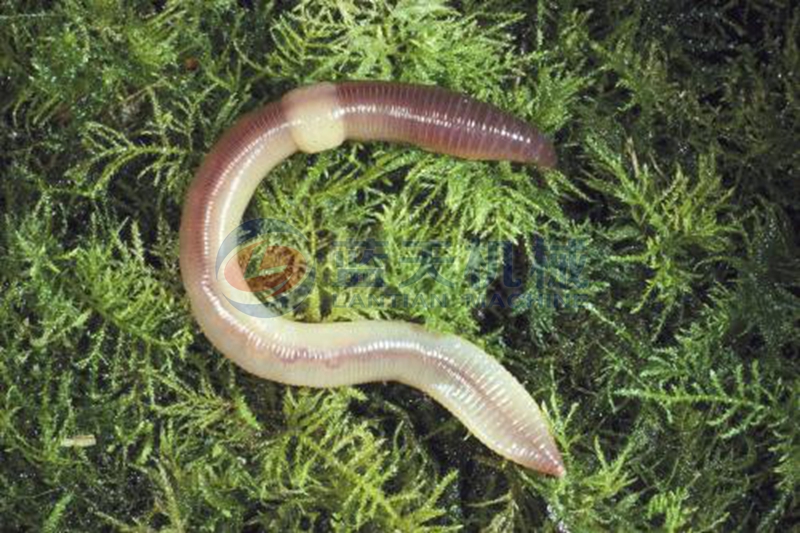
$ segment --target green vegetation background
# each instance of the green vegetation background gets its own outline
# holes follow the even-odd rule
[[[171,2],[72,0],[48,8],[48,2],[3,2],[0,11],[0,203],[0,531],[24,531],[786,531],[797,522],[800,463],[798,349],[800,271],[797,250],[800,149],[800,10],[780,1],[684,2],[468,1]],[[177,232],[183,195],[203,154],[238,115],[302,83],[340,79],[387,79],[439,84],[498,104],[554,135],[560,156],[559,170],[545,173],[515,165],[466,162],[391,144],[351,145],[313,157],[297,155],[270,176],[252,204],[254,214],[284,218],[311,236],[321,262],[321,286],[296,318],[309,321],[399,318],[467,336],[499,359],[546,408],[570,474],[563,480],[548,479],[502,460],[480,444],[448,413],[417,391],[395,384],[317,391],[282,386],[245,375],[212,348],[191,319],[179,275]],[[448,308],[363,308],[330,306],[337,266],[330,254],[333,240],[375,238],[386,242],[387,295],[417,267],[404,261],[403,240],[438,240],[452,244],[443,276],[460,281],[452,288],[428,278],[411,289],[451,299]],[[463,292],[488,290],[462,274],[474,239],[512,239],[533,307],[477,310],[459,302]],[[547,262],[547,252],[578,243],[579,253]],[[500,264],[488,262],[481,277],[498,277]],[[538,298],[555,295],[565,306]]]

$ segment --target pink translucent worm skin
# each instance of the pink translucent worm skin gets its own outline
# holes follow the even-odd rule
[[[260,181],[274,167],[298,150],[311,153],[336,147],[346,139],[402,141],[433,151],[471,159],[518,161],[548,167],[555,165],[554,147],[534,128],[490,105],[440,88],[383,82],[348,82],[339,84],[323,83],[293,90],[280,99],[245,116],[226,132],[206,157],[187,193],[180,230],[180,269],[194,316],[213,345],[240,367],[263,378],[295,386],[332,387],[378,381],[399,381],[427,393],[450,411],[486,446],[508,459],[529,468],[561,478],[567,471],[540,409],[522,385],[493,358],[472,343],[457,336],[426,331],[423,327],[405,322],[384,321],[314,324],[301,323],[282,318],[255,318],[230,305],[215,271],[216,255],[223,241],[240,223],[245,210]],[[258,305],[259,301],[253,293],[241,292],[237,299]],[[245,282],[241,268],[235,269],[236,287]]]

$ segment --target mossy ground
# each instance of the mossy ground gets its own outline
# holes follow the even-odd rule
[[[799,520],[800,468],[798,349],[800,270],[796,233],[800,192],[800,10],[778,1],[688,2],[463,1],[177,2],[70,0],[49,8],[49,2],[4,2],[0,8],[0,203],[0,531],[573,531],[786,531]],[[235,117],[301,83],[339,79],[387,79],[439,84],[489,100],[539,125],[557,141],[559,170],[547,173],[514,165],[466,162],[390,144],[353,145],[312,157],[298,155],[273,173],[252,204],[254,213],[286,220],[312,237],[320,262],[320,287],[296,318],[304,320],[406,319],[469,337],[500,359],[547,409],[570,475],[562,480],[548,479],[501,460],[467,435],[463,427],[430,399],[402,385],[372,385],[324,392],[287,387],[246,376],[212,349],[189,314],[177,266],[181,199],[203,154]],[[406,240],[448,242],[444,277],[461,281],[451,286],[426,278],[413,288],[454,302],[446,307],[347,307],[330,305],[336,266],[332,242],[368,238],[384,241],[387,285],[370,291],[398,292],[417,266],[403,261]],[[531,306],[479,309],[459,299],[476,281],[461,274],[476,241],[511,240]],[[542,253],[578,243],[565,267]],[[502,262],[482,264],[479,279],[498,278]]]

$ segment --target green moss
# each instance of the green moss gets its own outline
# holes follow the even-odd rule
[[[647,531],[786,530],[798,520],[800,472],[798,348],[800,315],[797,236],[800,118],[798,33],[800,10],[771,2],[738,2],[700,7],[686,3],[474,2],[219,2],[195,2],[22,2],[0,8],[0,201],[3,207],[0,242],[0,514],[4,530],[241,531]],[[312,321],[400,318],[466,336],[500,359],[546,408],[570,473],[563,481],[541,477],[489,453],[438,405],[408,387],[381,384],[314,392],[258,380],[236,369],[210,346],[191,319],[178,273],[177,231],[183,195],[203,154],[238,115],[302,82],[364,78],[434,83],[475,94],[539,125],[557,140],[560,168],[546,173],[506,163],[467,162],[388,144],[352,144],[315,156],[296,156],[273,172],[252,203],[253,214],[284,219],[310,237],[320,282],[296,318]],[[367,240],[383,243],[373,265],[384,273],[384,284],[375,288],[342,284],[342,243]],[[484,301],[510,272],[520,282],[522,306],[491,306]],[[412,285],[422,254],[449,284],[427,275]],[[400,297],[410,305],[367,305]]]

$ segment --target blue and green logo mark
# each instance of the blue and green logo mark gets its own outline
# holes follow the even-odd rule
[[[248,315],[259,318],[270,318],[290,313],[307,298],[313,289],[316,276],[313,260],[307,252],[307,239],[299,230],[281,220],[261,218],[244,222],[225,238],[216,256],[215,270],[217,281],[224,281],[226,285],[225,298],[238,310]]]
[[[462,269],[454,269],[453,248],[447,242],[417,241],[393,243],[394,257],[389,256],[387,243],[371,239],[360,241],[336,241],[329,243],[326,294],[331,307],[437,307],[451,305],[453,299],[470,307],[510,309],[547,306],[559,308],[580,306],[584,301],[587,285],[582,275],[585,259],[585,242],[571,239],[561,242],[535,238],[521,262],[516,256],[517,244],[499,240],[475,241],[468,246],[468,259]],[[245,222],[225,238],[217,254],[215,268],[216,278],[222,286],[224,298],[239,311],[256,318],[269,318],[290,314],[311,294],[317,280],[314,258],[308,253],[309,243],[305,235],[290,224],[276,219],[254,219]],[[404,277],[387,282],[387,265],[399,263],[405,270]],[[367,303],[360,297],[367,294]]]

